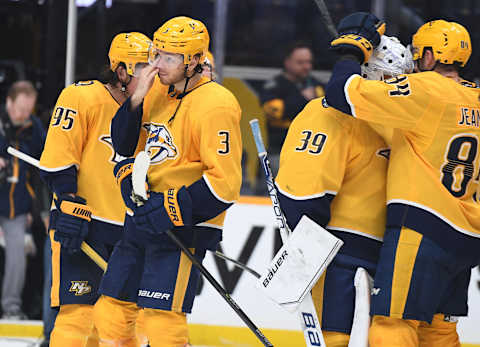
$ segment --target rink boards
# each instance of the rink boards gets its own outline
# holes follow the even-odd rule
[[[206,257],[204,264],[223,287],[227,288],[235,301],[276,347],[296,347],[304,345],[297,317],[278,307],[255,288],[255,278],[250,274],[241,270],[209,253]],[[222,247],[223,253],[244,263],[261,273],[273,256],[276,233],[273,212],[268,198],[242,197],[239,202],[229,209],[226,219]],[[189,320],[191,342],[193,346],[231,346],[244,347],[261,345],[253,334],[208,282],[204,282],[201,286]],[[458,330],[464,347],[480,346],[480,274],[478,267],[473,270],[469,294],[470,317],[460,319]],[[0,321],[0,347],[33,346],[31,342],[43,336],[41,322],[24,322]],[[1,337],[18,337],[7,341]]]

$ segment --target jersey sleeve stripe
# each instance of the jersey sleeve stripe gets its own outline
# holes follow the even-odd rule
[[[326,229],[329,230],[340,231],[349,233],[357,235],[371,239],[378,241],[383,242],[383,238],[374,236],[360,231],[346,228],[338,227],[327,225]]]
[[[56,172],[64,170],[69,168],[73,166],[78,170],[79,166],[80,165],[74,164],[70,164],[68,165],[67,165],[59,167],[50,168],[43,166],[39,166],[39,170],[40,169],[47,172]]]
[[[214,197],[218,200],[226,204],[231,204],[235,202],[235,200],[230,201],[222,198],[216,193],[208,179],[206,175],[205,174],[202,176],[207,186]]]
[[[348,78],[345,84],[344,89],[345,98],[347,102],[350,107],[352,116],[356,118],[357,118],[354,104],[352,103],[348,90],[349,87],[354,78],[359,77],[361,77],[359,75],[355,74]]]
[[[474,233],[471,232],[460,227],[456,225],[446,218],[434,210],[428,207],[418,203],[406,200],[400,199],[392,199],[387,201],[387,205],[394,204],[401,204],[413,206],[423,210],[433,215],[449,225],[452,228],[459,232],[472,237],[479,238],[480,238],[480,234]]]
[[[278,184],[276,182],[275,185],[278,191],[283,195],[291,199],[296,200],[306,200],[320,198],[325,196],[326,195],[331,195],[335,196],[337,193],[336,191],[326,190],[322,192],[316,194],[301,196],[296,196],[289,193],[280,188]]]

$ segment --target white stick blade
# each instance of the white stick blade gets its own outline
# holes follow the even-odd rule
[[[148,200],[145,182],[146,182],[146,178],[149,166],[150,166],[150,156],[144,151],[140,151],[137,155],[134,162],[132,176],[132,182],[133,190],[134,194],[140,196],[144,201]]]
[[[368,347],[368,334],[370,323],[370,295],[373,284],[373,280],[365,269],[361,268],[357,269],[354,279],[355,291],[355,305],[353,322],[348,347]]]

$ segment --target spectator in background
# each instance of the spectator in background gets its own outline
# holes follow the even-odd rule
[[[31,211],[34,195],[30,182],[30,175],[28,171],[33,168],[24,162],[10,156],[7,152],[7,147],[11,146],[34,157],[39,158],[43,149],[46,133],[40,119],[32,115],[37,99],[37,92],[30,81],[16,81],[7,92],[6,105],[1,107],[0,112],[0,225],[4,231],[5,243],[5,269],[3,281],[1,302],[3,314],[2,318],[11,319],[27,319],[26,315],[22,311],[21,295],[25,280],[26,262],[24,247],[24,241],[28,226],[28,215]]]
[[[284,71],[272,79],[265,82],[261,95],[261,103],[265,112],[268,130],[268,147],[269,153],[272,163],[272,169],[276,174],[278,167],[278,160],[281,148],[291,122],[295,116],[299,113],[310,100],[324,95],[324,90],[322,84],[311,75],[313,58],[311,47],[307,44],[303,42],[295,42],[288,47],[283,61]]]

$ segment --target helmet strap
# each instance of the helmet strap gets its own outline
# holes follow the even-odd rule
[[[127,87],[130,83],[132,80],[132,79],[128,74],[129,78],[128,82],[121,81],[121,88],[120,90],[124,93],[128,92],[127,91]]]

